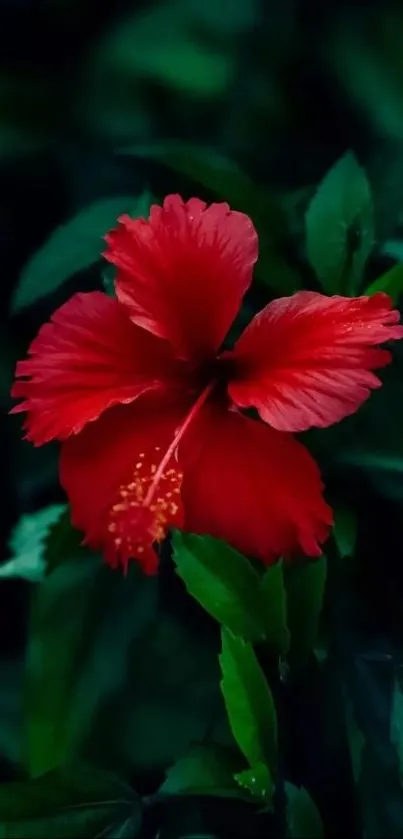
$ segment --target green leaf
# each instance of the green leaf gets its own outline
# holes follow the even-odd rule
[[[400,93],[403,79],[400,48],[402,25],[400,4],[392,4],[388,7],[374,7],[374,13],[370,36],[359,15],[344,20],[329,33],[325,49],[341,88],[351,105],[361,113],[367,124],[372,126],[376,136],[383,137],[388,144],[387,151],[379,150],[379,156],[382,160],[383,177],[387,184],[390,173],[389,159],[399,155],[399,145],[403,136],[403,111]],[[389,185],[392,201],[398,190],[397,182],[394,193]]]
[[[176,531],[173,536],[174,558],[178,575],[182,578],[189,593],[217,620],[224,624],[234,633],[248,640],[262,640],[265,631],[264,618],[259,587],[260,581],[259,577],[248,560],[221,540]]]
[[[36,776],[65,762],[75,755],[75,745],[71,741],[76,738],[70,731],[75,682],[80,676],[80,658],[83,654],[82,646],[86,641],[85,633],[89,627],[88,615],[91,611],[90,599],[97,583],[101,567],[99,558],[87,556],[79,563],[73,559],[62,564],[46,577],[35,592],[31,612],[29,638],[26,663],[27,673],[25,693],[27,736],[27,764],[31,775]]]
[[[22,516],[11,535],[9,546],[13,553],[12,558],[0,566],[0,579],[15,577],[20,577],[33,582],[39,581],[44,575],[46,563],[44,557],[46,539],[51,528],[60,518],[66,508],[66,505],[51,505],[34,513]]]
[[[146,146],[131,146],[121,149],[119,153],[154,159],[177,172],[211,192],[214,197],[228,202],[231,208],[245,213],[250,216],[259,234],[259,258],[255,271],[256,277],[266,285],[282,294],[289,294],[301,287],[301,278],[284,257],[284,242],[287,230],[285,214],[279,199],[257,185],[233,162],[211,150],[194,145],[172,142]]]
[[[323,556],[317,560],[307,561],[302,564],[288,567],[285,571],[285,582],[287,594],[287,605],[288,625],[291,635],[291,641],[289,657],[291,665],[299,667],[305,664],[313,652],[318,633],[319,621],[322,610],[327,572],[327,558]]]
[[[247,790],[254,798],[258,798],[264,801],[271,802],[275,789],[272,777],[269,770],[265,764],[259,763],[254,767],[247,769],[235,774],[234,778],[241,787]]]
[[[371,296],[376,293],[381,292],[389,294],[396,304],[403,292],[403,264],[400,263],[395,265],[376,280],[364,291],[365,295]]]
[[[227,797],[242,797],[242,793],[234,782],[234,763],[233,754],[229,755],[228,750],[211,745],[212,746],[199,746],[168,769],[165,781],[159,790],[161,793],[216,796]],[[250,801],[250,795],[245,796]]]
[[[215,98],[225,93],[234,71],[234,59],[231,53],[217,48],[214,44],[206,45],[197,35],[194,21],[189,13],[189,4],[180,0],[167,0],[163,4],[144,8],[118,22],[114,27],[108,27],[103,38],[98,40],[91,56],[89,71],[95,75],[100,74],[105,78],[119,79],[124,89],[131,82],[132,91],[136,89],[136,83],[149,79],[170,90],[177,95],[184,94],[198,98]]]
[[[380,252],[382,256],[389,257],[397,263],[401,264],[403,260],[403,241],[397,233],[395,238],[390,239],[383,243]],[[399,164],[401,167],[401,161],[399,158]],[[393,270],[394,266],[389,270]]]
[[[139,835],[142,819],[142,806],[140,797],[128,786],[120,780],[93,767],[73,766],[71,768],[53,771],[33,780],[1,785],[0,790],[0,837],[7,839],[34,839],[42,837],[61,837],[65,839],[78,839],[102,837],[134,837]]]
[[[357,519],[355,513],[351,508],[336,506],[334,508],[334,523],[333,534],[338,552],[341,558],[350,557],[354,557],[357,539]]]
[[[83,535],[72,526],[70,506],[65,505],[64,509],[58,519],[50,526],[44,542],[43,550],[43,554],[45,570],[45,575],[49,574],[59,565],[66,561],[70,561],[72,558],[76,561],[84,560],[88,562],[88,550],[82,545],[83,539]]]
[[[23,554],[33,548],[42,548],[50,529],[60,518],[63,512],[67,509],[65,504],[54,504],[41,509],[33,513],[23,515],[14,529],[9,540],[9,547],[15,555]]]
[[[131,196],[115,196],[96,201],[88,206],[63,225],[55,229],[51,236],[34,255],[24,267],[12,301],[12,311],[17,312],[25,308],[44,296],[56,291],[63,283],[79,272],[88,268],[99,260],[104,247],[103,236],[114,226],[119,215],[130,210],[135,205],[136,199]]]
[[[364,171],[359,165],[354,155],[349,152],[342,157],[330,170],[321,183],[307,210],[306,217],[307,256],[327,294],[345,294],[354,295],[359,291],[365,264],[371,252],[374,241],[374,213],[369,182]]]
[[[131,563],[126,577],[119,571],[114,572],[105,565],[100,557],[83,552],[79,557],[73,555],[56,567],[36,588],[31,615],[26,667],[27,671],[25,696],[27,735],[27,763],[31,775],[36,776],[82,754],[95,716],[117,689],[125,685],[128,654],[134,640],[142,633],[154,614],[156,595],[156,579],[145,577],[136,563]]]
[[[323,827],[320,815],[315,805],[307,791],[302,787],[298,787],[286,782],[287,806],[287,836],[293,839],[322,839],[323,835]]]
[[[129,216],[134,219],[144,219],[148,218],[150,212],[150,208],[152,204],[155,200],[153,195],[149,189],[145,189],[138,197],[134,202],[132,206],[129,211]]]
[[[261,220],[273,225],[275,234],[284,234],[285,217],[282,212],[280,200],[263,190],[250,179],[235,162],[212,149],[194,144],[189,144],[172,141],[143,146],[135,145],[120,149],[121,154],[156,160],[192,181],[198,183],[221,199],[228,201],[232,208],[240,210],[242,203],[244,213],[253,208]]]
[[[197,742],[205,742],[207,737],[224,746],[233,745],[219,688],[219,674],[215,633],[201,632],[199,624],[193,625],[188,619],[189,598],[185,592],[179,592],[183,601],[179,606],[177,601],[169,590],[165,607],[160,606],[158,613],[135,643],[131,644],[126,681],[121,688],[102,709],[93,726],[93,733],[89,746],[89,754],[95,754],[109,765],[123,766],[132,774],[161,771],[188,752]]]
[[[221,687],[228,715],[230,726],[235,739],[251,767],[254,768],[259,764],[267,765],[273,775],[276,771],[277,753],[277,726],[276,713],[273,698],[252,646],[224,628],[222,632],[222,651],[220,657],[222,676]]]
[[[216,653],[216,638],[190,626],[170,597],[159,605],[157,614],[158,579],[144,576],[136,563],[131,563],[126,578],[121,570],[111,571],[100,557],[92,555],[81,545],[82,535],[72,528],[67,511],[48,536],[45,553],[48,575],[36,590],[31,617],[25,697],[25,715],[29,747],[25,755],[31,773],[37,774],[76,756],[88,755],[103,765],[125,767],[129,773],[162,771],[204,737],[207,728],[219,743],[228,744],[232,741],[219,691],[219,671]],[[179,591],[185,602],[187,593]]]
[[[103,289],[108,296],[115,296],[115,289],[116,267],[111,264],[106,264],[102,269],[101,273]]]
[[[286,592],[284,584],[283,567],[282,562],[280,561],[267,569],[262,578],[260,584],[264,610],[266,631],[265,632],[265,639],[269,645],[283,655],[287,653],[290,643],[290,635],[287,624],[287,609]]]

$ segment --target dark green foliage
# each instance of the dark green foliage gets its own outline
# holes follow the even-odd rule
[[[277,725],[275,708],[270,689],[252,647],[241,638],[234,636],[227,629],[222,630],[222,651],[220,657],[222,676],[221,687],[233,735],[253,771],[263,765],[269,770],[268,775],[269,788],[262,793],[270,799],[273,782],[270,774],[275,772],[277,761]],[[254,781],[250,778],[248,785]]]
[[[364,267],[374,245],[374,214],[370,186],[365,173],[351,153],[348,153],[332,167],[323,180],[309,206],[306,215],[307,256],[326,294],[341,294],[353,296],[361,290]]]
[[[265,837],[401,836],[403,832],[402,571],[403,434],[402,348],[393,348],[394,364],[380,373],[384,386],[352,417],[331,428],[309,432],[302,437],[318,461],[336,522],[324,556],[311,562],[280,560],[268,569],[212,537],[174,532],[171,549],[163,547],[159,577],[149,578],[132,562],[126,577],[82,545],[82,534],[74,530],[58,478],[56,446],[37,450],[21,440],[21,419],[7,417],[14,368],[44,320],[74,292],[101,289],[113,295],[116,270],[102,261],[103,237],[122,212],[141,218],[169,192],[223,202],[250,215],[258,231],[260,250],[252,284],[230,338],[273,298],[306,289],[350,296],[387,292],[399,306],[403,289],[403,117],[402,6],[396,2],[370,3],[236,0],[155,0],[101,5],[87,0],[5,0],[0,11],[0,212],[3,297],[0,372],[3,511],[0,580],[0,837],[143,837],[147,839],[238,839]]]
[[[224,543],[211,538],[177,532],[173,536],[173,556],[179,575],[183,580],[189,593],[198,600],[209,613],[233,632],[247,640],[256,641],[263,639],[265,635],[265,605],[261,597],[259,575],[244,557]]]
[[[131,788],[120,780],[89,766],[73,765],[67,769],[51,771],[34,782],[26,781],[4,785],[0,790],[0,836],[6,839],[24,839],[28,837],[62,837],[66,839],[77,837],[99,837],[107,836],[113,839],[138,836],[142,818],[141,800]]]

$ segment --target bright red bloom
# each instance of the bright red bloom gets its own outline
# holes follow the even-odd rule
[[[257,236],[250,218],[222,204],[207,205],[196,198],[184,203],[179,196],[169,196],[161,207],[152,207],[149,221],[121,217],[118,228],[108,234],[106,258],[117,267],[116,300],[100,292],[75,295],[43,326],[30,348],[28,360],[19,362],[12,395],[23,400],[14,410],[27,412],[27,438],[38,446],[54,438],[62,440],[60,478],[71,502],[73,523],[85,532],[85,541],[95,549],[102,549],[111,565],[137,558],[149,574],[156,570],[157,558],[152,545],[162,540],[171,525],[225,539],[240,551],[269,563],[280,555],[300,550],[311,556],[319,555],[333,518],[323,498],[319,470],[307,450],[289,434],[314,426],[325,427],[354,412],[381,383],[372,371],[388,363],[391,355],[377,345],[403,336],[398,314],[385,294],[349,299],[304,291],[270,304],[252,320],[232,351],[220,349],[250,284],[258,250]],[[240,409],[253,406],[263,421],[245,416]]]

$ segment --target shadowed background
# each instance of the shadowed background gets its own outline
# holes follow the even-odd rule
[[[21,440],[21,417],[8,417],[9,391],[16,359],[22,357],[41,323],[74,291],[101,287],[100,260],[58,284],[52,281],[52,270],[38,277],[30,298],[21,301],[19,286],[25,265],[53,231],[93,202],[116,196],[140,197],[146,191],[159,197],[171,191],[211,198],[211,171],[207,180],[189,150],[202,147],[218,172],[228,159],[238,164],[256,186],[279,198],[287,209],[290,227],[288,262],[299,271],[306,199],[333,163],[350,148],[365,168],[373,188],[378,244],[367,275],[367,283],[403,257],[403,7],[388,0],[370,3],[305,0],[169,0],[119,1],[104,5],[87,0],[0,0],[0,250],[2,282],[0,365],[2,497],[1,536],[3,561],[10,555],[9,538],[20,516],[64,500],[57,478],[57,446],[37,450]],[[358,416],[330,435],[311,441],[333,494],[353,506],[359,522],[358,554],[362,560],[355,578],[353,603],[340,599],[333,615],[338,656],[346,660],[366,746],[379,769],[366,783],[382,789],[382,805],[372,818],[373,835],[402,835],[403,809],[394,799],[394,759],[389,743],[390,715],[401,657],[401,574],[403,479],[403,352],[397,348],[395,367],[386,374],[389,389]],[[329,836],[356,826],[343,749],[329,752],[316,728],[323,703],[314,673],[309,688],[300,684],[283,702],[296,727],[289,757],[293,773],[317,793]],[[31,584],[16,579],[0,583],[0,766],[4,780],[20,774],[21,668],[25,649]],[[201,613],[186,597],[168,567],[162,584],[196,634],[206,628]],[[219,824],[220,835],[235,835],[231,816],[213,815]],[[265,299],[258,287],[246,301],[246,315],[256,310]],[[181,164],[171,167],[169,153],[173,142],[182,144]],[[146,761],[145,777],[159,777],[160,759]],[[168,828],[167,835],[188,836],[184,827]],[[338,725],[330,718],[330,740]]]

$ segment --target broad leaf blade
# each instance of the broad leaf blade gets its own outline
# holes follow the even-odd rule
[[[322,611],[327,571],[327,558],[323,556],[316,560],[304,562],[304,564],[286,568],[285,581],[287,593],[287,605],[288,625],[291,635],[291,643],[289,656],[290,662],[293,666],[300,667],[304,665],[312,654],[317,637],[320,617]]]
[[[266,193],[249,178],[235,162],[211,149],[193,144],[187,144],[173,141],[144,146],[130,146],[120,150],[121,154],[154,159],[205,188],[230,204],[231,208],[247,212],[254,208],[262,220],[265,215],[268,228],[275,234],[284,235],[285,219],[281,210],[281,203]]]
[[[140,81],[149,80],[178,95],[184,94],[203,99],[223,95],[232,77],[234,59],[230,52],[218,49],[214,44],[206,45],[203,39],[197,37],[197,24],[204,28],[202,8],[198,15],[199,19],[194,30],[195,17],[181,0],[168,0],[164,3],[137,8],[114,25],[108,26],[102,38],[97,41],[86,62],[86,71],[94,78],[112,77],[120,79],[124,95],[128,87],[133,96]]]
[[[144,575],[137,563],[130,563],[127,576],[120,570],[113,571],[105,565],[101,557],[89,556],[87,550],[79,544],[82,535],[73,530],[66,514],[47,540],[46,559],[49,575],[37,590],[39,616],[35,599],[31,626],[29,650],[33,652],[26,687],[27,722],[30,738],[29,769],[36,774],[77,755],[88,755],[107,765],[123,767],[130,773],[162,771],[203,738],[214,716],[213,731],[219,742],[228,743],[231,739],[219,693],[219,674],[215,639],[190,626],[170,597],[159,596],[159,580]],[[92,566],[87,579],[83,568],[89,562]],[[178,587],[181,598],[188,602],[187,594]],[[41,739],[41,729],[45,725],[46,739]]]
[[[266,765],[273,775],[276,771],[277,751],[277,726],[276,713],[273,698],[252,646],[241,639],[232,635],[228,630],[222,629],[222,651],[220,657],[222,676],[221,687],[232,732],[241,750],[252,768],[260,764]]]
[[[97,201],[86,207],[63,225],[55,229],[51,236],[33,256],[25,266],[16,289],[12,303],[12,312],[18,312],[50,293],[54,292],[66,281],[79,272],[88,268],[99,260],[104,249],[103,237],[111,227],[115,226],[118,216],[131,210],[136,203],[134,196],[115,196]]]
[[[371,252],[374,241],[374,213],[370,187],[367,177],[352,153],[347,153],[332,167],[323,180],[309,206],[306,215],[306,245],[308,258],[327,294],[356,294],[359,290],[365,264]]]
[[[395,265],[376,280],[364,291],[366,295],[371,296],[379,292],[383,292],[390,295],[396,304],[403,292],[403,264],[400,263]]]
[[[72,766],[74,767],[48,773],[35,780],[7,784],[0,787],[0,837],[16,839],[32,839],[57,836],[63,839],[81,839],[105,836],[138,835],[142,819],[140,798],[131,788],[118,779],[92,767]],[[130,834],[121,832],[130,823]]]
[[[257,641],[263,638],[265,631],[263,610],[261,606],[260,583],[259,577],[246,558],[222,541],[208,537],[182,533],[176,531],[173,537],[174,559],[178,575],[182,578],[190,594],[217,620],[224,624],[235,634],[240,635],[245,639]]]
[[[159,792],[171,794],[208,795],[226,797],[242,797],[242,792],[234,781],[234,763],[233,756],[228,754],[228,750],[214,746],[199,746],[168,769],[165,781],[161,787]],[[251,797],[246,795],[248,801]]]
[[[124,765],[131,774],[161,771],[188,753],[195,743],[203,741],[207,735],[223,745],[233,744],[219,690],[219,671],[216,652],[216,636],[199,630],[200,626],[193,626],[182,613],[175,596],[175,602],[160,608],[154,620],[131,646],[128,664],[128,676],[123,688],[106,706],[96,722],[89,747],[89,753],[96,753],[104,760],[106,754],[111,765]],[[189,599],[185,592],[179,592],[182,599],[189,605]],[[136,611],[132,608],[132,621]],[[100,668],[103,663],[99,654]]]
[[[72,559],[80,561],[81,558],[88,559],[88,550],[82,545],[83,539],[82,534],[73,527],[71,521],[71,514],[70,507],[66,505],[57,521],[51,525],[45,539],[44,550],[45,575],[49,574],[57,567],[63,563]]]
[[[266,765],[259,763],[254,767],[247,769],[235,774],[234,777],[239,786],[249,792],[251,796],[265,802],[271,802],[274,792],[274,786],[273,779],[269,770]]]
[[[131,645],[154,615],[156,595],[156,580],[144,577],[138,565],[132,562],[127,577],[104,566],[102,558],[82,551],[79,557],[73,554],[50,573],[35,590],[30,626],[25,697],[28,747],[27,761],[31,775],[36,776],[82,754],[87,739],[90,735],[92,719],[113,693],[125,683],[127,657]]]
[[[14,555],[18,555],[26,552],[31,549],[32,545],[42,547],[51,527],[59,520],[62,514],[66,509],[66,504],[53,504],[32,513],[22,516],[12,533],[10,538],[9,545]]]
[[[100,575],[100,562],[98,558],[88,557],[78,563],[73,560],[64,563],[45,579],[35,591],[31,613],[29,639],[26,664],[27,672],[25,696],[27,732],[27,763],[31,775],[36,776],[65,762],[70,756],[70,741],[69,720],[72,703],[72,687],[77,676],[77,661],[80,654],[87,621],[89,599]]]
[[[290,635],[287,623],[287,604],[282,562],[279,561],[266,570],[261,581],[261,592],[265,617],[265,640],[273,649],[283,655],[287,653],[290,643]]]
[[[350,508],[346,507],[336,506],[334,509],[334,522],[333,535],[340,558],[354,557],[357,539],[357,519],[354,511]]]
[[[13,553],[12,558],[0,566],[0,579],[12,577],[20,577],[33,582],[39,581],[45,573],[46,563],[44,558],[46,542],[49,532],[60,518],[66,509],[66,504],[51,505],[36,512],[21,517],[10,538],[9,546]]]
[[[320,815],[315,805],[307,791],[302,787],[298,787],[286,782],[287,806],[287,836],[291,839],[322,839],[323,835],[323,827]]]

